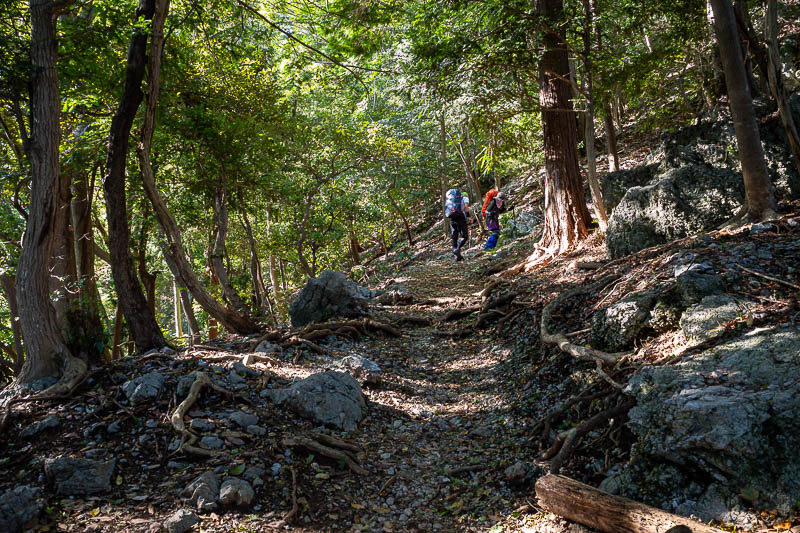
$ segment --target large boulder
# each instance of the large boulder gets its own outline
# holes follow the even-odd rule
[[[312,375],[294,384],[289,389],[265,390],[260,394],[269,398],[278,405],[285,405],[302,416],[315,422],[343,430],[351,430],[356,428],[358,423],[363,417],[366,405],[359,383],[347,373],[332,371],[327,371]]]
[[[630,188],[612,213],[606,236],[606,244],[610,257],[617,258],[650,247],[688,236],[719,225],[728,219],[744,201],[744,186],[741,176],[729,170],[700,165],[691,165],[667,172],[657,184]]]
[[[731,509],[744,502],[759,509],[775,509],[788,514],[800,497],[800,447],[796,444],[800,430],[800,330],[786,328],[772,330],[731,340],[673,365],[645,368],[632,378],[625,392],[636,397],[638,403],[629,413],[629,426],[638,439],[629,464],[622,473],[607,479],[602,487],[667,510],[696,515],[702,519],[732,520]]]
[[[368,303],[355,283],[347,279],[343,273],[336,271],[325,271],[317,278],[310,279],[291,305],[289,311],[293,327],[303,326],[313,322],[321,322],[338,317],[358,317],[366,314]]]
[[[609,173],[603,179],[601,184],[604,203],[607,210],[610,211],[616,207],[629,189],[633,187],[639,187],[651,184],[658,170],[658,164],[650,164],[636,167],[632,169],[625,169]]]

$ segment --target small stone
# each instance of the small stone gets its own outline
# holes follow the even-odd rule
[[[111,434],[115,434],[119,432],[121,428],[121,422],[120,420],[116,420],[112,422],[107,426],[106,431]]]
[[[248,482],[238,478],[231,477],[224,480],[220,489],[219,502],[224,505],[237,505],[241,506],[250,504],[255,496],[253,488]]]
[[[245,428],[249,426],[257,424],[259,420],[257,416],[243,411],[235,411],[229,415],[230,420],[231,420],[240,426]]]
[[[191,429],[198,431],[210,431],[214,430],[215,426],[214,424],[207,420],[195,418],[196,419],[192,419],[189,425]]]
[[[215,450],[222,449],[224,445],[224,441],[217,437],[208,435],[210,436],[204,436],[200,441],[200,445],[205,448]]]
[[[246,381],[241,375],[234,371],[231,371],[228,375],[228,381],[233,385],[241,385],[246,384]]]
[[[55,415],[51,415],[39,421],[32,423],[20,432],[20,436],[25,438],[34,436],[46,430],[47,429],[59,426],[61,420]]]
[[[166,533],[183,533],[185,532],[195,525],[201,522],[200,518],[195,514],[185,509],[182,509],[177,511],[164,522],[163,526]]]
[[[251,426],[247,426],[246,430],[248,434],[259,436],[263,436],[267,433],[266,429],[260,426],[256,425],[249,425]]]
[[[163,375],[158,372],[153,372],[126,382],[122,386],[124,392],[128,400],[132,403],[142,403],[158,397],[162,391],[165,379]]]
[[[506,480],[510,483],[516,484],[520,483],[524,481],[527,475],[528,471],[527,465],[521,461],[517,461],[516,463],[512,465],[505,469],[504,474]]]
[[[195,507],[198,511],[205,512],[217,510],[217,498],[219,494],[219,484],[212,471],[207,471],[193,480],[180,494],[180,497],[189,504]]]

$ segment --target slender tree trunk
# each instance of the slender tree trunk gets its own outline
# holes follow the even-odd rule
[[[749,42],[747,35],[746,23],[748,16],[747,3],[740,0],[733,1],[734,17],[735,21],[741,20],[742,24],[736,23],[740,37],[739,42],[747,80],[750,90],[751,98],[758,98],[761,94],[761,92],[753,71],[753,62],[754,48],[758,46],[758,42]]]
[[[155,295],[157,276],[155,272],[152,273],[147,270],[147,262],[146,251],[148,239],[148,222],[145,217],[140,230],[138,256],[138,272],[140,280],[143,286],[146,297],[148,308],[151,314],[155,317]]]
[[[270,252],[269,257],[269,275],[274,297],[276,302],[280,302],[280,287],[278,277],[276,260],[274,254]],[[270,234],[272,229],[272,221],[273,213],[271,208],[268,206],[266,210],[267,214],[267,233]]]
[[[185,287],[181,286],[181,280],[176,279],[179,284],[179,294],[182,305],[183,312],[186,319],[190,335],[190,345],[194,346],[196,344],[200,341],[201,335],[200,329],[194,312],[191,298],[189,292]]]
[[[281,258],[279,261],[279,268],[282,288],[285,293],[287,290],[287,277],[285,261]]]
[[[768,0],[766,18],[766,37],[769,63],[768,68],[769,88],[778,106],[780,116],[787,136],[787,140],[795,163],[796,170],[800,173],[800,136],[789,106],[782,75],[782,64],[779,51],[778,42],[777,6],[777,0]]]
[[[115,308],[115,315],[112,340],[112,349],[111,360],[118,360],[121,355],[122,345],[121,347],[123,330],[123,315],[119,301]]]
[[[137,149],[144,189],[152,205],[160,226],[167,240],[168,253],[164,253],[171,261],[182,280],[200,306],[230,330],[242,334],[248,334],[256,332],[260,329],[249,316],[233,310],[226,309],[209,294],[201,284],[187,258],[177,223],[157,190],[150,160],[150,150],[155,124],[156,109],[160,87],[159,82],[161,55],[163,48],[163,20],[166,16],[169,2],[165,0],[160,0],[158,13],[162,13],[153,23],[153,39],[149,62],[149,84],[150,92],[146,107],[144,123],[142,127],[142,140]],[[211,318],[208,325],[211,329]]]
[[[227,270],[223,264],[223,260],[226,256],[225,240],[227,239],[228,227],[227,190],[227,184],[223,183],[217,190],[215,197],[215,210],[217,214],[217,231],[215,243],[211,257],[211,263],[219,281],[225,297],[234,309],[244,314],[248,308],[246,306],[230,283]]]
[[[22,334],[18,320],[19,316],[15,287],[15,277],[4,271],[0,276],[0,282],[8,304],[10,317],[10,324],[13,336],[15,356],[13,360],[13,369],[15,374],[18,374],[22,367],[24,360],[24,354],[22,340]]]
[[[109,237],[108,241],[111,258],[112,273],[119,302],[137,351],[141,353],[153,349],[159,349],[166,345],[163,334],[150,309],[137,277],[130,249],[130,232],[125,190],[126,184],[126,167],[130,130],[138,108],[143,98],[141,86],[147,61],[147,33],[141,29],[136,29],[129,46],[124,88],[120,104],[111,122],[106,162],[106,171],[103,184],[105,195]],[[155,10],[155,0],[140,0],[135,15],[136,21],[152,21]]]
[[[76,268],[79,285],[81,305],[86,319],[90,324],[90,328],[95,332],[99,339],[104,333],[104,328],[100,314],[102,309],[95,271],[95,242],[92,223],[92,199],[90,194],[89,179],[88,173],[82,172],[72,180],[72,204],[71,209]],[[97,171],[98,166],[94,166],[93,173]]]
[[[57,68],[57,14],[55,1],[30,0],[31,49],[31,134],[29,155],[31,167],[31,197],[22,250],[18,262],[16,291],[21,329],[27,356],[17,380],[17,384],[24,384],[46,376],[61,376],[61,381],[53,387],[55,391],[64,388],[66,393],[87,371],[86,362],[70,354],[58,325],[48,290],[48,264],[52,254],[59,186],[60,103]]]
[[[265,310],[264,292],[264,288],[260,273],[260,262],[256,248],[256,242],[246,213],[242,213],[242,222],[247,236],[250,249],[250,256],[249,269],[253,294],[254,308]]]
[[[584,30],[584,49],[585,73],[583,78],[584,92],[586,96],[586,103],[587,109],[585,117],[585,141],[587,161],[587,177],[592,197],[592,205],[601,231],[605,232],[608,225],[608,218],[601,187],[597,176],[594,121],[594,106],[592,76],[592,63],[591,44],[593,32],[592,0],[584,0],[584,13],[585,17]]]
[[[740,50],[733,11],[729,0],[710,0],[713,10],[715,30],[719,44],[739,152],[745,186],[746,208],[747,219],[760,220],[774,216],[776,207],[772,186],[768,174],[752,101]]]
[[[549,255],[562,253],[587,236],[590,218],[584,196],[580,173],[578,168],[576,124],[571,101],[571,88],[563,79],[569,77],[568,52],[561,34],[554,29],[559,27],[563,13],[563,0],[536,0],[536,12],[551,26],[542,36],[545,49],[540,64],[540,77],[539,81],[544,141],[545,165],[547,176],[545,191],[545,227],[540,245]]]
[[[446,195],[449,188],[447,180],[446,165],[447,156],[446,149],[447,142],[446,135],[445,116],[443,111],[439,115],[440,131],[440,171],[441,193],[441,216],[443,216],[444,224],[444,230],[445,238],[450,238],[450,220],[444,216],[446,201]]]
[[[60,174],[57,205],[54,224],[55,230],[53,249],[53,255],[50,261],[50,293],[57,295],[53,304],[56,311],[56,317],[59,328],[66,333],[66,340],[69,348],[73,348],[70,344],[70,333],[67,328],[68,314],[75,309],[78,296],[76,280],[77,274],[74,251],[73,233],[71,227],[71,182],[74,171],[72,168],[64,168]]]
[[[177,278],[173,278],[173,315],[175,336],[177,340],[183,336],[182,325],[182,319],[181,302],[179,284],[178,286]]]
[[[606,150],[608,162],[609,172],[619,171],[619,158],[618,153],[615,127],[613,121],[613,114],[610,101],[611,97],[609,95],[604,98],[602,103],[603,111],[603,121],[606,134]],[[602,50],[602,33],[599,25],[594,25],[594,34],[596,41],[598,51]],[[593,20],[598,17],[597,8],[593,0],[589,2]],[[598,83],[602,82],[599,75]]]
[[[409,244],[411,248],[414,244],[413,236],[411,232],[409,223],[407,217],[403,214],[402,210],[395,200],[391,194],[391,189],[387,193],[390,203],[399,217],[400,217],[404,226]]]

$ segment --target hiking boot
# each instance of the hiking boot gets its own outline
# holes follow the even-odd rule
[[[461,250],[454,250],[453,253],[454,256],[456,261],[460,261],[463,260],[463,257],[460,251]]]

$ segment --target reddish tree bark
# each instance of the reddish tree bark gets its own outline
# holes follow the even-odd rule
[[[542,39],[545,50],[541,58],[539,81],[544,140],[545,165],[547,176],[545,191],[545,226],[540,245],[549,254],[562,253],[587,236],[590,217],[585,199],[578,165],[577,144],[577,128],[571,100],[571,88],[568,82],[569,76],[568,52],[562,34],[556,30],[563,13],[563,0],[536,0],[536,12],[548,25]]]

